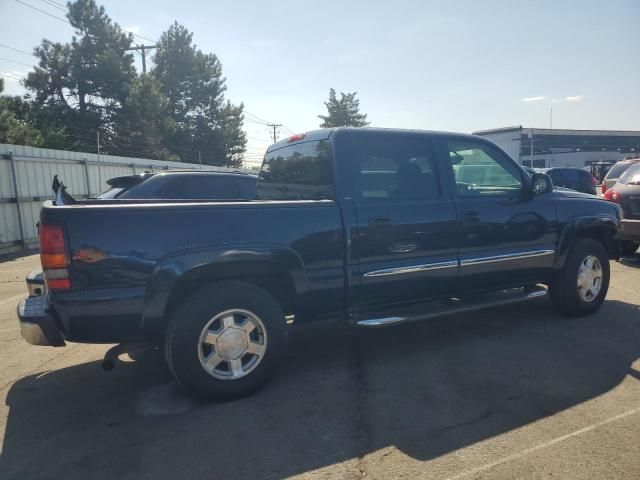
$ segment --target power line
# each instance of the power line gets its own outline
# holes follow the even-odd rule
[[[154,42],[155,44],[155,40],[150,39],[141,35],[137,34],[133,32],[126,32],[132,34],[134,36],[139,38],[150,42]]]
[[[10,62],[21,65],[29,67],[33,67],[33,65],[32,64],[28,64],[21,62],[13,60],[6,58],[0,57],[0,60]]]
[[[24,2],[21,0],[13,0],[29,8],[30,8],[46,15],[63,22],[68,24],[70,23],[66,20],[62,18],[52,14],[46,11],[29,4]]]
[[[249,112],[246,110],[244,110],[244,113],[256,119],[256,120],[265,124],[267,124],[270,122],[266,120],[265,120],[258,116]]]
[[[46,15],[53,18],[68,24],[71,25],[71,23],[65,19],[59,17],[39,8],[24,2],[21,0],[14,0],[14,1]],[[138,34],[131,32],[126,32],[132,35],[151,42],[155,41],[148,38]]]
[[[54,2],[51,0],[40,0],[44,3],[50,6],[66,13],[66,8],[60,6],[55,2]]]
[[[0,47],[2,47],[19,53],[30,56],[35,56],[31,53],[29,53],[25,51],[17,49],[8,45],[2,44],[0,42]]]
[[[14,76],[2,73],[0,73],[0,77],[1,76],[9,78],[19,81],[23,79]]]

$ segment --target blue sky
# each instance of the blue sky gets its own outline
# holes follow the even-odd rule
[[[110,16],[122,26],[153,40],[175,19],[190,29],[199,48],[218,54],[227,80],[228,98],[237,103],[244,102],[249,113],[300,132],[317,127],[330,86],[342,91],[358,91],[362,110],[369,115],[372,126],[468,131],[514,125],[548,127],[549,109],[553,107],[553,127],[567,128],[640,130],[640,1],[636,0],[549,0],[521,2],[494,0],[317,2],[214,1],[138,1],[110,0],[103,2]],[[71,27],[12,0],[0,0],[0,18],[4,19],[0,42],[28,52],[44,37],[60,42],[70,39]],[[248,158],[257,159],[269,142],[269,129],[259,123],[246,123],[249,140]],[[28,67],[0,59],[0,72],[19,77],[28,71]],[[65,15],[51,5],[52,0],[22,0],[60,17]],[[0,57],[29,64],[32,58],[0,47]],[[22,91],[16,81],[6,80],[8,94]]]

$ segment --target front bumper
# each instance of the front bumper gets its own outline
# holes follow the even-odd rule
[[[61,347],[66,345],[62,335],[53,316],[47,312],[47,302],[45,294],[37,296],[31,296],[22,300],[19,304],[17,309],[21,330],[21,334],[26,341],[33,345]]]
[[[621,219],[621,228],[618,234],[619,239],[624,240],[636,240],[640,241],[640,220]]]

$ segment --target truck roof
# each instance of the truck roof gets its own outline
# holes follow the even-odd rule
[[[474,135],[456,132],[438,131],[415,129],[386,128],[374,127],[333,127],[313,130],[303,133],[298,134],[282,139],[268,147],[267,153],[291,144],[300,143],[310,141],[327,139],[332,135],[336,133],[354,133],[356,134],[365,132],[384,133],[412,133],[427,134],[432,136],[441,135],[454,135],[459,137],[482,138]]]

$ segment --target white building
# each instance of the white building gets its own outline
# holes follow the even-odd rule
[[[474,132],[474,134],[488,138],[499,145],[523,165],[536,168],[571,167],[584,168],[598,161],[616,161],[630,157],[640,156],[640,131],[580,130],[548,129],[532,128],[517,126]]]

